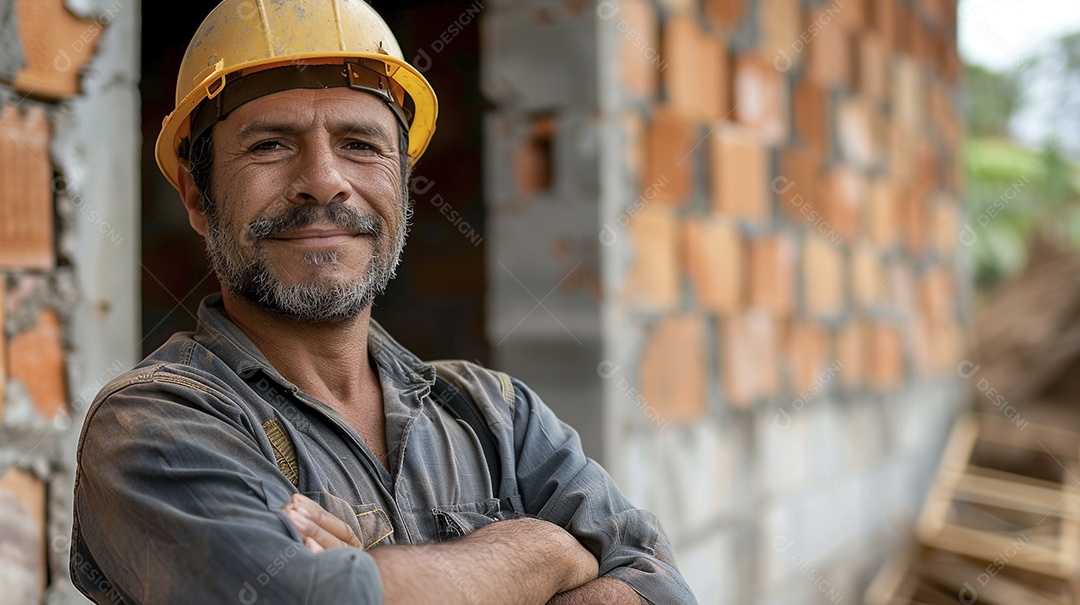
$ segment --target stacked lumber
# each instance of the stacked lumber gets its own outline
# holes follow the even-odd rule
[[[982,605],[1077,605],[1080,601],[1080,434],[1058,428],[1032,424],[1020,425],[996,416],[971,414],[961,417],[954,428],[933,485],[927,497],[917,527],[917,543],[887,563],[864,595],[867,605],[947,604]]]
[[[974,382],[993,387],[1004,401],[1026,404],[1050,400],[1067,401],[1074,421],[1078,411],[1075,405],[1080,389],[1079,373],[1080,365],[1080,279],[1080,252],[1069,243],[1057,241],[1051,236],[1037,233],[1032,239],[1024,269],[997,288],[978,310],[974,325],[975,338],[973,354],[981,369]],[[993,402],[981,397],[983,405]]]

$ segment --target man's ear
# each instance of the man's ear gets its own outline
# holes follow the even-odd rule
[[[178,182],[181,198],[188,213],[189,222],[196,232],[205,237],[208,232],[208,225],[205,214],[201,208],[202,192],[195,184],[186,161],[181,161],[178,173]]]

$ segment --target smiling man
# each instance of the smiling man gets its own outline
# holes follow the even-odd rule
[[[426,80],[406,62],[385,23],[362,0],[303,0],[279,2],[227,0],[207,17],[188,49],[179,79],[176,109],[165,121],[157,149],[160,168],[179,191],[193,228],[202,236],[224,291],[203,301],[196,332],[178,334],[134,369],[104,388],[88,413],[78,451],[71,570],[74,583],[95,602],[162,603],[514,603],[679,604],[696,602],[675,566],[669,543],[653,516],[630,505],[602,468],[584,456],[578,437],[520,380],[467,362],[424,363],[395,342],[371,317],[371,304],[392,278],[406,240],[410,210],[408,174],[433,134],[437,102]]]

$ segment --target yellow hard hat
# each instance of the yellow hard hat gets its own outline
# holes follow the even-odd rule
[[[173,186],[178,186],[179,161],[195,138],[237,106],[258,97],[289,88],[321,88],[343,85],[382,96],[409,133],[409,163],[414,163],[424,153],[434,132],[438,109],[435,93],[421,73],[406,62],[394,35],[379,14],[363,0],[224,0],[207,16],[190,42],[178,75],[175,110],[165,118],[155,147],[159,167]]]

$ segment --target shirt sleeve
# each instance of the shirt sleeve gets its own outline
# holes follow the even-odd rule
[[[655,605],[692,605],[698,602],[678,571],[670,543],[654,514],[636,508],[626,499],[607,472],[596,462],[586,457],[576,431],[558,419],[552,410],[528,387],[514,378],[515,399],[514,424],[517,478],[526,512],[564,527],[598,558],[600,575],[624,581],[648,602]]]
[[[333,603],[382,604],[382,586],[375,560],[359,549],[341,548],[314,554],[307,549],[281,509],[295,489],[263,453],[252,419],[209,381],[200,381],[186,375],[156,376],[120,389],[93,407],[85,423],[80,443],[75,494],[75,538],[72,548],[72,579],[90,596],[101,602],[154,603]]]

